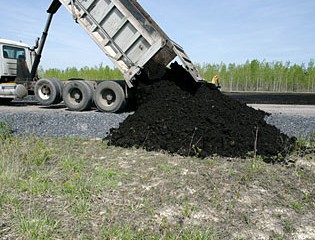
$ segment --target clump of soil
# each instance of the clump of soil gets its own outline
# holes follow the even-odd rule
[[[230,157],[244,157],[251,153],[256,153],[270,160],[286,156],[296,140],[282,133],[275,127],[266,123],[264,119],[267,113],[252,108],[223,94],[210,83],[196,83],[188,72],[175,62],[166,72],[162,79],[150,81],[143,76],[139,77],[136,95],[136,110],[116,129],[111,129],[109,136],[109,144],[124,147],[140,147],[150,151],[158,151],[163,150],[185,156],[195,156],[203,158],[214,155]]]

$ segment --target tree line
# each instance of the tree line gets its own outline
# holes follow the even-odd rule
[[[106,65],[101,64],[98,66],[90,67],[86,66],[78,69],[79,68],[73,67],[69,67],[63,70],[54,68],[45,70],[41,67],[39,69],[39,76],[42,78],[57,78],[61,80],[67,80],[73,78],[80,78],[90,80],[119,80],[123,79],[123,76],[121,72],[116,68],[110,68],[110,67]]]
[[[210,81],[215,74],[219,75],[222,90],[227,91],[261,91],[284,92],[315,92],[315,62],[312,58],[308,64],[291,64],[291,62],[286,62],[284,63],[280,61],[270,62],[254,60],[247,61],[243,64],[237,64],[233,63],[227,64],[223,63],[217,64],[196,64],[197,67],[202,75],[206,80]],[[51,77],[58,78],[62,80],[66,80],[72,78],[81,78],[93,80],[114,80],[123,79],[121,72],[115,68],[113,69],[108,66],[101,64],[99,66],[91,67],[85,67],[78,69],[74,67],[70,67],[63,70],[57,69],[46,69],[40,68],[39,75],[47,78]]]
[[[303,64],[299,65],[288,62],[284,63],[280,61],[273,62],[259,61],[257,60],[247,61],[243,64],[228,64],[223,63],[217,64],[197,64],[198,68],[205,79],[210,80],[215,74],[219,75],[222,88],[226,91],[261,91],[284,92],[315,92],[315,63],[312,58],[307,65]]]

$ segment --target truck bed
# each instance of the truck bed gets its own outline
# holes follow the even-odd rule
[[[141,6],[136,0],[59,0],[72,16],[76,22],[82,26],[82,27],[122,73],[128,86],[132,88],[132,81],[135,75],[143,71],[152,79],[161,77],[164,73],[164,68],[178,56],[186,68],[191,74],[196,81],[202,81],[203,79],[187,55],[181,47],[170,39],[167,35]]]

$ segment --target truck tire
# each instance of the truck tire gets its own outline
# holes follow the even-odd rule
[[[94,102],[96,106],[100,111],[105,112],[114,112],[112,113],[124,111],[123,110],[126,105],[126,99],[124,91],[122,87],[118,82],[112,81],[104,81],[97,85],[96,90],[94,96]]]
[[[63,86],[64,86],[62,82],[61,81],[61,80],[54,78],[51,79],[55,82],[55,86],[59,87],[58,88],[59,94],[60,92],[59,96],[60,94],[58,101],[59,104],[63,99],[62,95],[63,93]]]
[[[46,79],[40,79],[37,83],[36,81],[34,93],[35,91],[35,96],[38,102],[42,105],[46,105],[57,104],[61,102],[62,100],[62,85],[60,81],[60,80],[52,78],[48,78]]]
[[[88,110],[90,109],[92,105],[93,93],[92,87],[87,83],[86,82],[81,80],[76,80],[78,81],[71,81],[65,85],[63,92],[63,99],[66,106],[69,110],[74,111],[81,111]]]

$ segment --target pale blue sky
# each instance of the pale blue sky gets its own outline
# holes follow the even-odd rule
[[[248,60],[256,59],[269,61],[288,61],[299,64],[306,63],[315,58],[315,0],[222,0],[218,1],[210,0],[138,0],[143,7],[171,38],[182,46],[195,63],[234,63],[241,64]],[[45,68],[65,68],[71,66],[79,67],[103,64],[113,66],[108,59],[89,37],[72,19],[66,10],[61,8],[54,18],[43,55],[41,65]],[[32,46],[37,36],[41,36],[47,16],[46,12],[51,0],[0,0],[1,7],[0,22],[0,38],[15,40],[20,40]]]

